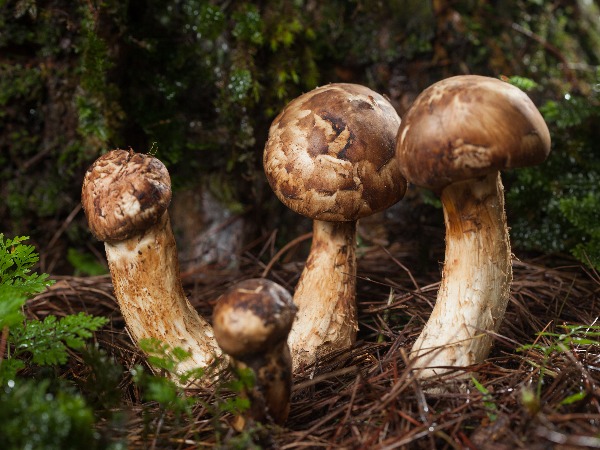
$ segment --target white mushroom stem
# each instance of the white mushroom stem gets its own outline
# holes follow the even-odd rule
[[[505,215],[503,188],[499,172],[495,172],[482,178],[454,183],[444,188],[441,194],[446,228],[446,247],[444,268],[435,306],[429,320],[414,345],[411,354],[419,378],[427,378],[448,373],[448,366],[461,367],[484,361],[489,352],[494,338],[487,332],[496,332],[501,324],[509,298],[512,277],[511,254]]]
[[[147,229],[144,233],[122,241],[114,242],[105,242],[105,248],[116,296],[129,331],[136,343],[145,338],[155,338],[172,347],[180,347],[192,354],[190,358],[180,363],[177,369],[178,373],[197,368],[204,368],[210,365],[221,352],[214,338],[210,324],[200,316],[186,298],[181,284],[175,239],[172,232],[168,213],[164,213],[156,224]]]
[[[314,220],[311,249],[293,298],[298,310],[296,318],[289,335],[288,342],[291,349],[294,370],[312,363],[321,355],[325,355],[333,351],[350,348],[355,341],[358,326],[357,320],[355,296],[356,284],[356,222],[331,222]]]

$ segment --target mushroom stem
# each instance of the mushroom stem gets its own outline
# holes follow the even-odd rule
[[[256,355],[243,361],[232,357],[230,365],[238,370],[250,369],[255,377],[254,384],[250,389],[245,389],[243,393],[250,401],[250,406],[248,411],[236,421],[235,428],[239,431],[252,426],[256,422],[266,423],[270,420],[277,424],[283,425],[287,419],[290,409],[290,400],[292,385],[291,356],[289,346],[285,340],[276,345],[263,355]]]
[[[355,297],[356,283],[356,221],[342,222],[331,222],[315,220],[313,226],[313,238],[309,255],[299,281],[293,298],[298,310],[297,317],[292,327],[288,340],[291,349],[294,370],[314,362],[317,357],[344,348],[350,348],[355,341],[358,328]]]
[[[485,177],[451,184],[444,188],[441,194],[446,228],[446,247],[444,268],[435,306],[429,320],[412,348],[411,356],[415,359],[414,367],[420,370],[417,376],[422,379],[442,375],[450,370],[448,366],[467,366],[485,360],[490,350],[493,338],[488,332],[496,332],[501,324],[509,298],[512,276],[511,255],[504,206],[503,188],[499,172],[495,171]]]
[[[312,249],[293,298],[300,311],[289,340],[295,369],[315,362],[319,356],[329,352],[349,349],[355,341],[357,326],[355,297],[356,270],[355,249],[356,221],[386,209],[404,196],[407,184],[394,151],[400,119],[393,106],[381,95],[364,86],[344,83],[333,83],[310,91],[291,101],[272,123],[263,156],[263,163],[268,182],[279,199],[292,210],[315,221]]]
[[[92,235],[104,242],[115,293],[123,316],[133,339],[136,343],[145,338],[156,338],[171,348],[179,347],[191,354],[191,358],[180,362],[174,371],[179,374],[193,368],[206,368],[221,354],[209,323],[200,317],[188,301],[181,285],[177,252],[168,214],[168,208],[171,198],[171,184],[168,171],[162,162],[153,156],[117,149],[98,158],[87,171],[82,185],[82,204]]]
[[[229,362],[236,369],[251,369],[255,379],[252,386],[244,386],[241,393],[250,400],[250,409],[243,414],[237,417],[233,425],[236,430],[251,428],[256,422],[284,424],[289,413],[292,382],[292,363],[287,338],[295,316],[296,310],[290,293],[280,285],[267,279],[256,278],[239,282],[221,296],[215,305],[213,317],[215,337],[222,350],[231,357]]]
[[[149,228],[143,233],[122,241],[105,242],[105,249],[116,297],[130,333],[136,342],[146,338],[155,338],[172,347],[180,347],[192,354],[190,358],[181,362],[175,371],[179,373],[196,368],[209,366],[221,352],[214,338],[210,324],[199,315],[187,299],[181,285],[176,245],[170,224],[168,213],[164,213],[157,223]]]

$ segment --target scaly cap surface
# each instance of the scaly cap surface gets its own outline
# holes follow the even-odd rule
[[[113,150],[97,159],[85,174],[82,190],[82,204],[90,229],[96,238],[102,241],[122,241],[144,231],[156,223],[166,211],[171,199],[171,186],[169,174],[163,163],[153,156],[122,150]]]
[[[298,213],[313,219],[332,221],[352,221],[385,209],[401,199],[406,191],[406,183],[394,154],[396,133],[400,124],[400,118],[390,103],[382,96],[364,86],[353,84],[329,84],[304,94],[289,103],[272,123],[263,158],[265,172],[270,185],[277,196],[286,206]]]
[[[285,288],[267,279],[256,278],[238,282],[233,288],[222,295],[217,302],[213,314],[213,327],[216,340],[223,351],[235,358],[243,359],[258,353],[265,353],[279,343],[286,340],[294,319],[296,311],[291,295]]]

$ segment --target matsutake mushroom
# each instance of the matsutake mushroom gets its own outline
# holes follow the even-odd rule
[[[172,232],[167,208],[171,199],[171,187],[169,174],[162,162],[152,156],[123,150],[114,150],[97,159],[86,172],[82,190],[82,203],[92,234],[105,243],[105,249],[116,297],[130,333],[136,343],[145,338],[155,338],[171,347],[180,347],[190,353],[191,357],[181,362],[176,369],[180,373],[191,369],[210,366],[221,353],[213,335],[211,325],[199,315],[186,298],[181,284],[175,239]]]
[[[235,428],[240,431],[254,422],[284,424],[289,412],[292,381],[292,361],[287,339],[296,311],[291,295],[287,290],[275,282],[262,278],[256,278],[238,282],[218,299],[213,314],[214,333],[221,350],[230,356],[231,365],[236,369],[249,369],[254,373],[255,384],[243,391],[250,401],[250,407],[244,416],[240,416]]]
[[[356,223],[358,219],[388,208],[402,198],[406,189],[406,181],[401,175],[398,162],[395,156],[395,139],[400,123],[400,118],[390,103],[382,96],[364,86],[353,84],[329,84],[304,94],[289,103],[272,123],[263,158],[265,173],[270,185],[279,199],[292,210],[314,220],[312,244],[309,255],[295,291],[294,298],[298,311],[289,339],[295,369],[315,362],[318,356],[337,350],[350,348],[355,341],[358,326],[355,299],[356,273]]]
[[[446,230],[446,248],[442,279],[435,306],[426,325],[412,348],[411,356],[419,377],[426,378],[447,373],[450,367],[462,367],[482,362],[489,353],[493,338],[502,321],[509,298],[512,278],[511,252],[504,208],[504,195],[499,170],[541,164],[550,152],[550,133],[542,117],[528,96],[516,87],[494,78],[468,75],[448,78],[429,87],[418,96],[406,114],[398,133],[397,154],[403,173],[408,181],[441,194]]]

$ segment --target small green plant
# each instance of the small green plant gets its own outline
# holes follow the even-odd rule
[[[215,370],[219,363],[206,369],[199,368],[188,370],[181,373],[175,371],[178,365],[191,357],[190,353],[179,347],[171,347],[155,338],[139,340],[139,346],[147,356],[147,360],[150,365],[161,372],[161,376],[150,375],[140,366],[135,367],[132,374],[136,383],[145,389],[145,395],[148,400],[156,401],[167,409],[177,413],[189,413],[196,400],[192,397],[185,397],[184,389],[180,387],[186,385],[194,380],[200,380],[204,378],[216,378]],[[229,391],[238,394],[254,386],[254,373],[249,369],[235,369],[232,379],[218,382],[217,391]],[[214,415],[218,417],[221,413],[228,412],[234,414],[243,413],[249,406],[248,399],[236,395],[232,397],[220,398],[216,405],[204,405],[210,408],[214,408]]]
[[[244,394],[255,386],[255,376],[250,368],[232,368],[231,378],[226,378],[224,373],[216,372],[223,364],[219,361],[207,369],[194,369],[180,373],[175,371],[179,364],[192,356],[183,349],[169,346],[154,338],[140,340],[139,345],[146,355],[148,363],[161,372],[158,376],[151,374],[140,365],[135,367],[131,372],[134,382],[142,389],[144,400],[157,402],[162,415],[170,413],[177,419],[185,418],[192,419],[192,411],[196,405],[201,404],[212,420],[216,440],[221,443],[226,440],[227,448],[256,448],[254,442],[261,433],[262,425],[258,423],[234,436],[230,435],[222,420],[224,414],[239,416],[250,408],[250,399]],[[185,389],[181,387],[194,380],[199,380],[205,378],[215,380],[214,389],[215,395],[212,403],[206,403],[199,397],[186,395]]]
[[[42,292],[49,286],[55,282],[48,280],[48,274],[39,274],[31,272],[31,267],[36,264],[39,258],[33,246],[22,244],[22,242],[30,238],[26,236],[15,237],[14,239],[4,239],[4,235],[0,232],[0,291],[5,297],[9,297],[8,293],[22,297]]]
[[[220,405],[220,411],[227,412],[237,415],[241,414],[250,408],[250,401],[246,395],[238,395],[251,390],[254,386],[256,381],[254,372],[248,368],[235,367],[233,370],[233,378],[227,382],[223,383],[222,388],[238,394],[228,398],[223,399]]]
[[[600,325],[572,325],[564,324],[559,327],[565,331],[561,333],[551,332],[539,332],[538,336],[549,338],[549,342],[536,343],[524,345],[519,348],[519,351],[534,350],[541,352],[544,356],[548,357],[554,353],[561,352],[566,352],[575,346],[600,346]]]
[[[94,421],[93,411],[87,405],[83,397],[67,386],[63,385],[53,386],[50,380],[29,380],[21,379],[4,385],[0,392],[0,436],[2,436],[2,448],[8,450],[31,449],[54,449],[58,450],[84,448],[92,450],[98,447],[98,437],[93,429]]]
[[[12,378],[18,370],[25,366],[21,360],[13,358],[4,359],[5,350],[11,351],[9,331],[21,325],[24,319],[22,308],[28,296],[44,291],[53,281],[49,280],[46,274],[31,273],[31,268],[38,260],[38,256],[35,252],[33,246],[21,243],[29,238],[25,236],[17,237],[13,239],[5,239],[4,235],[0,232],[0,328],[1,332],[0,347],[0,381],[3,385],[6,380]]]
[[[521,346],[516,351],[523,352],[534,352],[541,356],[541,363],[537,362],[532,358],[525,359],[528,363],[539,370],[539,377],[535,393],[531,392],[525,392],[523,397],[525,405],[532,404],[540,404],[543,383],[546,376],[557,377],[557,373],[549,368],[549,363],[553,357],[564,355],[569,356],[570,352],[576,349],[580,351],[584,350],[593,354],[598,352],[600,348],[600,325],[561,325],[563,332],[539,332],[535,343]],[[583,386],[573,385],[573,392],[568,394],[561,400],[560,405],[569,405],[577,402],[586,397],[587,393]],[[535,401],[532,401],[531,395],[535,395]]]
[[[471,379],[475,387],[482,395],[483,403],[487,411],[487,415],[490,422],[494,422],[497,418],[497,414],[498,410],[496,403],[494,401],[493,397],[487,388],[480,383],[476,378],[472,376]]]
[[[31,272],[39,257],[33,246],[24,244],[28,237],[24,236],[7,239],[0,233],[0,327],[2,331],[0,339],[0,433],[3,449],[38,449],[97,448],[99,435],[93,430],[94,420],[93,411],[88,407],[84,398],[65,382],[51,379],[29,379],[19,376],[19,372],[26,367],[53,366],[66,363],[68,358],[68,349],[81,349],[92,333],[106,323],[108,319],[82,314],[66,316],[60,319],[51,315],[42,320],[26,320],[22,309],[28,297],[43,291],[54,282],[45,274]]]
[[[42,320],[26,320],[22,311],[23,305],[29,296],[42,292],[54,282],[45,274],[38,274],[30,270],[40,259],[33,246],[22,243],[29,238],[24,236],[7,239],[0,233],[0,327],[2,331],[2,342],[0,356],[0,383],[14,379],[18,371],[24,368],[27,363],[40,366],[64,364],[68,358],[68,349],[81,349],[86,339],[91,337],[93,332],[107,323],[108,319],[100,317],[93,317],[83,313],[66,316],[60,319],[51,315]],[[7,358],[3,359],[6,348]]]
[[[43,320],[28,320],[25,326],[14,328],[11,332],[11,342],[14,347],[12,358],[20,357],[27,353],[32,355],[31,363],[39,365],[51,365],[66,364],[68,357],[68,349],[80,349],[84,346],[86,339],[92,338],[92,332],[97,330],[107,323],[109,319],[102,317],[95,317],[82,313],[74,315],[69,315],[59,319],[53,315],[49,315]]]
[[[264,446],[271,447],[270,434],[262,423],[254,421],[247,422],[243,415],[251,408],[251,401],[248,395],[253,389],[256,382],[255,373],[247,367],[232,366],[232,377],[219,384],[217,391],[218,401],[215,410],[215,418],[224,413],[230,413],[234,418],[232,423],[243,429],[234,435],[224,433],[222,429],[217,435],[217,441],[223,448],[234,449],[260,449]],[[216,422],[215,429],[222,428]]]
[[[134,382],[144,390],[144,396],[147,400],[157,402],[162,410],[174,412],[178,417],[183,414],[191,416],[192,408],[198,399],[191,397],[187,397],[182,386],[192,379],[201,379],[206,371],[202,369],[195,369],[178,374],[175,370],[179,363],[189,358],[190,354],[181,348],[172,348],[155,338],[139,340],[139,346],[146,355],[148,363],[153,367],[161,371],[163,376],[156,376],[149,373],[141,366],[137,366],[131,371]]]
[[[512,76],[510,77],[500,77],[505,81],[506,81],[524,91],[530,91],[535,88],[539,86],[537,82],[528,78],[519,76]]]

